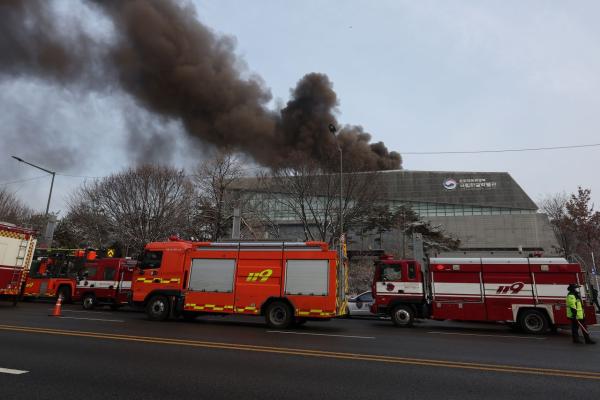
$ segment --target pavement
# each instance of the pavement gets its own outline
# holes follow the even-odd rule
[[[86,311],[76,304],[63,306],[62,318],[49,317],[52,307],[50,303],[20,303],[15,309],[7,303],[0,303],[0,395],[6,399],[55,399],[60,398],[113,399],[305,399],[309,398],[348,399],[382,398],[423,399],[502,399],[597,398],[600,394],[600,346],[572,345],[568,331],[546,336],[531,336],[516,332],[503,325],[424,321],[411,328],[395,328],[390,321],[375,319],[340,319],[323,322],[309,322],[301,327],[284,331],[272,331],[260,317],[201,317],[192,322],[180,321],[154,322],[147,320],[144,314],[128,310],[112,311],[105,309]],[[600,327],[593,326],[593,335],[600,338]]]

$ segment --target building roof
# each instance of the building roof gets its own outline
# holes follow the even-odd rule
[[[379,172],[381,200],[460,205],[467,205],[483,207],[495,207],[534,211],[539,208],[507,172],[473,172],[389,170]],[[234,185],[235,190],[256,190],[258,178],[243,178]],[[273,192],[283,192],[282,188],[270,187]]]
[[[473,205],[487,207],[500,207],[535,211],[539,208],[507,172],[468,172],[446,171],[423,171],[393,170],[381,172],[382,185],[384,192],[383,196],[389,200],[398,200],[433,203],[465,205]]]

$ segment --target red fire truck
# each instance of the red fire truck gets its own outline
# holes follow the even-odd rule
[[[78,278],[74,297],[82,300],[83,308],[90,310],[98,306],[105,305],[109,305],[111,309],[115,310],[128,303],[131,290],[131,281],[137,261],[123,258],[102,258],[85,264]]]
[[[40,249],[36,254],[31,267],[31,272],[27,279],[24,294],[25,298],[50,298],[62,296],[64,302],[68,303],[74,300],[77,300],[75,290],[77,283],[77,275],[82,270],[84,263],[95,259],[96,255],[95,251],[78,249]]]
[[[21,228],[11,224],[5,223],[0,223],[0,297],[7,297],[12,299],[15,305],[21,293],[31,265],[36,244],[36,240],[32,230]]]
[[[556,326],[569,324],[564,305],[568,284],[578,283],[585,287],[585,277],[579,264],[568,263],[565,259],[557,258],[431,258],[425,266],[413,260],[395,260],[391,257],[384,256],[377,262],[372,289],[375,301],[372,307],[373,313],[390,316],[396,326],[410,326],[415,318],[428,318],[437,320],[486,321],[504,322],[517,325],[527,333],[540,334]],[[584,300],[587,324],[596,324],[595,309],[589,302]],[[585,299],[585,289],[581,296]]]
[[[346,288],[347,270],[344,263],[339,264],[336,252],[329,249],[325,242],[233,242],[229,243],[191,242],[173,239],[168,242],[155,242],[147,245],[138,270],[134,275],[132,295],[133,303],[144,307],[150,320],[165,320],[171,315],[191,318],[203,314],[236,314],[264,316],[268,325],[274,328],[285,328],[311,320],[329,319],[346,313]]]

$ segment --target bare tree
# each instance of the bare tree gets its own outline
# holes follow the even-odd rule
[[[69,214],[80,232],[87,232],[90,239],[105,243],[117,238],[125,245],[137,250],[141,249],[148,242],[165,239],[170,235],[184,233],[188,230],[189,219],[193,198],[192,186],[182,170],[177,170],[169,167],[153,165],[144,165],[133,169],[129,169],[82,186],[72,197],[69,206]]]
[[[69,202],[69,207],[67,215],[58,222],[53,240],[63,247],[89,247],[98,248],[107,247],[116,241],[118,241],[117,232],[93,201],[89,198],[84,198],[85,194],[80,190],[71,195]]]
[[[575,251],[576,243],[576,236],[569,218],[566,206],[569,201],[569,196],[564,192],[546,196],[539,202],[539,207],[548,217],[556,238],[559,244],[559,248],[558,249],[562,255],[566,257]]]
[[[197,239],[214,240],[223,239],[231,227],[233,208],[240,206],[239,192],[231,190],[232,186],[239,180],[243,172],[242,164],[239,158],[231,152],[219,152],[217,156],[202,163],[198,166],[194,179],[197,194],[193,220],[193,234]]]
[[[289,159],[286,166],[276,168],[261,178],[258,185],[259,197],[269,213],[288,213],[287,219],[291,218],[300,223],[303,229],[304,240],[318,240],[332,244],[339,234],[341,220],[339,207],[340,185],[340,176],[336,173],[332,173],[313,161],[301,158]],[[364,221],[365,217],[372,208],[378,197],[379,172],[361,172],[353,171],[352,166],[349,162],[343,176],[342,195],[342,212],[345,232]]]
[[[591,202],[591,190],[579,187],[577,193],[569,195],[562,193],[549,196],[540,202],[540,209],[546,213],[549,218],[560,246],[561,251],[564,257],[576,254],[586,263],[591,264],[592,254],[597,255],[600,251],[600,212],[594,210],[594,206]]]
[[[28,207],[19,199],[15,195],[15,194],[3,188],[0,188],[0,221],[12,223],[19,225],[26,225],[34,213],[34,211]]]
[[[565,206],[567,213],[567,219],[568,225],[576,237],[577,243],[576,251],[587,261],[591,264],[592,254],[597,253],[598,248],[600,248],[600,212],[594,210],[594,205],[591,201],[591,190],[579,187],[577,194],[572,194]]]

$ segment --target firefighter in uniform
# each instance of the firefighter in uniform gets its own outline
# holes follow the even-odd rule
[[[582,301],[578,289],[581,286],[577,284],[570,284],[568,287],[568,294],[566,298],[567,316],[571,321],[572,339],[574,343],[581,343],[579,336],[579,330],[580,326],[586,344],[595,344],[595,342],[591,339],[586,327],[585,327],[583,307]]]

